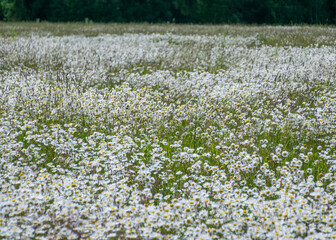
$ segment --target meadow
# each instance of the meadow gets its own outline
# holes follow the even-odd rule
[[[0,23],[0,239],[281,239],[336,239],[336,26],[280,26],[140,24],[102,24]]]

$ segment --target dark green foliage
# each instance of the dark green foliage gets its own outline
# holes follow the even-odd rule
[[[56,22],[81,21],[110,22],[167,22],[190,23],[240,23],[295,24],[305,23],[312,24],[336,24],[336,0],[0,0],[0,20],[11,21],[34,21],[37,19]]]

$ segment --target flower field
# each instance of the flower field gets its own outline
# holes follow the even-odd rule
[[[0,23],[0,239],[267,239],[336,239],[336,27],[207,26],[100,24],[8,24]]]

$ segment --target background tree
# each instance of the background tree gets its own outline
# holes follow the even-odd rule
[[[0,3],[1,15],[3,16],[3,20],[11,21],[16,20],[15,17],[15,3],[14,1],[6,0],[1,0]]]
[[[34,20],[38,18],[42,20],[67,22],[68,21],[83,21],[87,18],[99,22],[166,22],[189,23],[244,23],[287,24],[298,24],[302,23],[315,24],[336,24],[336,0],[0,0],[0,20],[10,21],[23,20]]]

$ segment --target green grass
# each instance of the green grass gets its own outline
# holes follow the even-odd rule
[[[127,34],[131,33],[138,34],[151,34],[155,33],[164,34],[168,33],[182,35],[207,35],[240,36],[244,37],[257,36],[258,44],[263,44],[270,46],[287,46],[308,47],[316,44],[334,46],[336,35],[336,29],[334,25],[327,26],[315,25],[273,26],[275,27],[252,25],[203,25],[163,24],[133,23],[132,24],[108,23],[97,23],[87,24],[79,22],[77,23],[55,23],[43,22],[39,23],[33,22],[11,22],[13,23],[0,22],[0,35],[5,38],[14,38],[24,36],[31,36],[32,34],[45,35],[51,34],[55,36],[84,35],[84,36],[93,37],[103,34]],[[172,41],[171,44],[179,44]],[[251,46],[255,46],[253,42]]]

